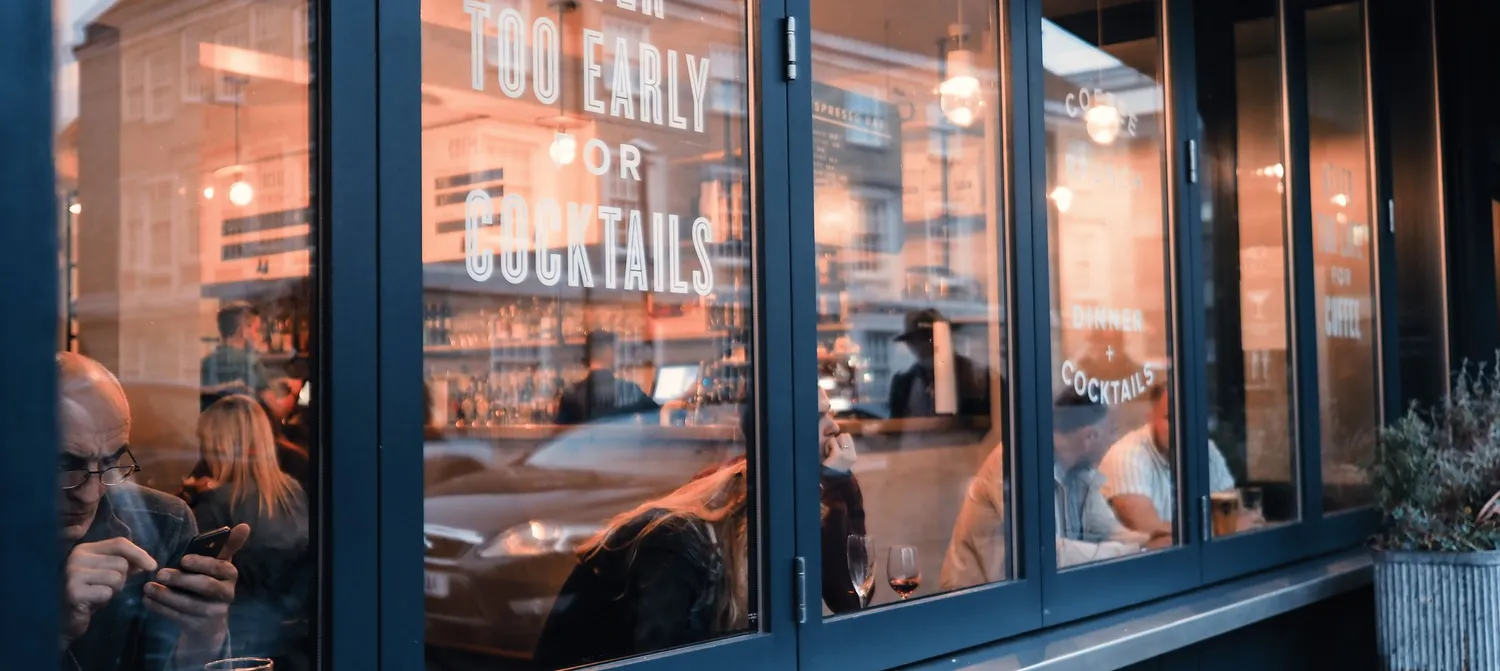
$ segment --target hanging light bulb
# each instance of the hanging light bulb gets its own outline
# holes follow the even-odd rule
[[[1118,108],[1108,102],[1098,101],[1086,111],[1084,117],[1086,130],[1091,138],[1097,143],[1103,145],[1109,145],[1116,139],[1122,127],[1123,120]]]
[[[1059,185],[1048,194],[1048,198],[1054,202],[1059,211],[1065,213],[1069,211],[1074,199],[1074,194],[1071,189],[1065,186]]]
[[[576,140],[572,135],[560,131],[555,134],[554,139],[549,148],[549,155],[554,162],[559,165],[567,165],[575,160],[577,152],[577,145]]]
[[[966,28],[959,23],[949,28],[952,45],[946,52],[945,63],[946,78],[939,85],[940,106],[946,118],[955,125],[966,128],[972,125],[977,118],[982,104],[979,81],[974,73],[974,53],[965,48]]]
[[[239,179],[232,183],[229,189],[229,198],[230,202],[237,206],[242,207],[246,206],[253,200],[254,192],[250,184],[242,179]]]
[[[203,197],[207,200],[212,200],[215,195],[215,191],[214,187],[210,185],[211,186],[206,186],[203,190]]]

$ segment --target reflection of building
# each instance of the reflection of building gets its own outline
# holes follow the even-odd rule
[[[76,294],[78,349],[112,368],[128,386],[173,389],[153,397],[150,412],[136,418],[138,443],[182,447],[190,440],[196,415],[200,359],[218,339],[214,317],[221,299],[248,299],[266,314],[267,345],[274,351],[305,347],[305,338],[294,337],[310,306],[305,294],[311,248],[307,6],[300,1],[200,3],[184,0],[168,3],[120,0],[82,26],[82,41],[75,46],[79,95],[87,102],[59,137],[60,165],[76,165],[76,213],[68,230],[77,257]]]
[[[911,364],[911,353],[891,339],[900,332],[907,312],[934,307],[960,327],[955,342],[959,354],[997,368],[1004,359],[1000,283],[1004,256],[993,166],[999,163],[997,126],[992,114],[981,114],[984,123],[961,127],[946,117],[935,94],[944,72],[945,26],[933,26],[932,40],[890,36],[886,44],[856,41],[836,33],[814,32],[813,47],[819,70],[813,89],[815,213],[819,251],[819,314],[825,349],[837,350],[839,336],[850,336],[858,353],[857,389],[842,391],[856,404],[879,408],[887,401],[891,376]],[[981,90],[992,97],[998,80],[993,68],[978,72]]]

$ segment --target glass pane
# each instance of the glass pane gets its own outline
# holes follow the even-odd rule
[[[1371,503],[1373,499],[1363,467],[1372,452],[1380,422],[1380,378],[1375,326],[1375,261],[1370,228],[1373,218],[1369,187],[1368,109],[1366,101],[1363,21],[1360,4],[1352,2],[1306,12],[1311,188],[1314,235],[1315,288],[1321,327],[1317,332],[1322,435],[1323,502],[1325,511],[1332,512]]]
[[[1289,290],[1283,147],[1284,138],[1278,34],[1273,1],[1221,6],[1199,14],[1198,110],[1202,128],[1202,229],[1207,296],[1208,456],[1213,530],[1216,536],[1245,532],[1299,518],[1299,503],[1289,348]]]
[[[747,13],[744,3],[726,2],[685,14],[656,0],[600,3],[533,0],[423,0],[423,275],[424,279],[426,634],[431,669],[492,668],[502,659],[521,668],[561,668],[631,656],[757,629],[757,526],[751,502],[756,464],[741,427],[754,425],[753,244]]]
[[[822,445],[823,606],[835,614],[1010,578],[1009,482],[1002,383],[1006,373],[1005,231],[999,166],[1005,162],[999,93],[999,20],[994,2],[967,0],[929,5],[882,0],[862,3],[814,3],[812,11],[815,234],[818,247],[819,381],[825,397]]]
[[[1157,2],[1086,2],[1049,0],[1043,4],[1042,48],[1046,98],[1045,106],[1054,404],[1054,489],[1059,567],[1128,555],[1172,544],[1179,481],[1169,397],[1172,319],[1164,175],[1166,140]]]
[[[310,386],[310,372],[322,358],[315,340],[318,219],[313,209],[316,100],[308,58],[312,32],[306,0],[268,0],[252,3],[144,3],[56,0],[57,155],[60,241],[59,365],[63,440],[58,481],[68,576],[65,667],[85,669],[196,669],[227,656],[270,657],[278,669],[312,669],[318,529],[309,511],[317,497],[319,390]],[[223,570],[220,554],[238,567],[227,621],[204,630],[180,612],[159,607],[195,590],[191,584],[136,567],[201,574]],[[121,584],[88,567],[91,554],[134,559]],[[75,587],[90,582],[105,586],[110,600]]]

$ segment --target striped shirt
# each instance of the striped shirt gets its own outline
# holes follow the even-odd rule
[[[1125,494],[1135,494],[1145,496],[1151,500],[1159,518],[1168,523],[1174,519],[1176,486],[1173,475],[1173,464],[1156,448],[1149,423],[1125,435],[1110,448],[1100,464],[1100,470],[1107,479],[1101,491],[1106,500]],[[1236,485],[1222,454],[1213,442],[1209,441],[1210,488],[1214,492],[1233,490]]]

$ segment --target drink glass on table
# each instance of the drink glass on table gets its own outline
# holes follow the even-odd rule
[[[243,657],[220,660],[208,663],[204,667],[204,671],[273,671],[274,664],[271,659]]]
[[[847,558],[852,586],[860,600],[861,608],[867,607],[872,593],[875,576],[875,561],[868,536],[856,534],[850,534],[847,539]]]
[[[891,589],[905,600],[920,587],[921,577],[918,561],[917,548],[910,546],[892,546],[888,551],[887,573]]]
[[[1238,531],[1240,515],[1240,497],[1238,491],[1232,491],[1213,492],[1210,496],[1213,532],[1216,537],[1234,534]]]

